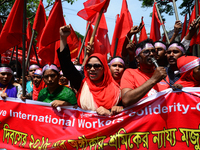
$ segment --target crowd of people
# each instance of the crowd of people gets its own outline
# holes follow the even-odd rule
[[[181,42],[174,41],[175,38],[181,27],[181,21],[175,21],[174,32],[169,44],[159,41],[154,42],[150,39],[147,39],[137,44],[130,42],[131,36],[141,31],[142,26],[135,26],[127,33],[127,37],[124,43],[122,51],[122,57],[117,56],[112,58],[108,61],[105,56],[99,53],[93,53],[94,49],[92,44],[88,43],[86,52],[86,56],[82,65],[75,65],[71,60],[70,51],[66,40],[70,33],[70,26],[67,25],[60,28],[60,47],[57,52],[60,63],[60,68],[53,64],[48,64],[41,68],[35,64],[31,65],[28,70],[26,86],[26,95],[22,97],[22,86],[20,78],[21,74],[16,76],[16,70],[20,71],[21,66],[15,67],[16,61],[9,64],[1,64],[0,69],[0,93],[2,98],[5,99],[9,97],[21,98],[23,100],[30,99],[50,103],[52,107],[65,106],[74,106],[75,108],[79,107],[85,110],[95,111],[100,115],[111,115],[121,112],[123,108],[133,105],[143,98],[147,97],[161,91],[171,87],[179,88],[186,87],[199,87],[200,83],[200,58],[186,55],[191,40],[199,27],[199,23],[194,20],[190,25],[191,29]]]

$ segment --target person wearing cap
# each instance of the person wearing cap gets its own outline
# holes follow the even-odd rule
[[[1,64],[0,67],[0,94],[3,99],[6,99],[6,97],[12,97],[17,98],[17,91],[16,87],[12,85],[11,80],[13,76],[13,72],[10,67],[9,65],[5,64]]]
[[[177,64],[180,74],[181,74],[181,78],[176,82],[175,81],[175,85],[179,84],[183,87],[199,87],[200,85],[200,58],[199,58],[195,56],[183,56],[177,59]]]
[[[48,64],[44,66],[42,71],[43,73],[43,79],[47,87],[41,90],[38,97],[38,101],[40,101],[50,103],[52,107],[65,106],[75,105],[77,102],[76,96],[75,95],[73,91],[65,86],[61,85],[59,85],[59,81],[60,75],[59,70],[56,65],[52,64],[50,65]]]
[[[164,67],[159,67],[155,68],[155,66],[152,62],[151,57],[157,58],[157,53],[153,44],[153,41],[150,39],[146,39],[148,40],[143,41],[136,46],[136,59],[138,63],[138,68],[136,69],[126,69],[123,75],[121,80],[122,98],[122,102],[125,107],[129,106],[136,103],[141,99],[166,89],[169,87],[168,85],[163,79],[167,77],[167,74]]]
[[[33,79],[34,73],[36,70],[37,69],[41,68],[37,65],[36,64],[32,64],[29,68],[29,72],[28,73],[31,78],[31,80],[26,83],[26,91],[28,92],[29,96],[30,99],[32,97],[33,87]]]
[[[111,74],[115,81],[120,85],[121,78],[125,69],[125,64],[122,58],[118,56],[117,56],[113,58],[112,58],[109,64],[110,68],[109,66]]]
[[[33,100],[37,100],[38,98],[39,93],[44,87],[45,89],[45,84],[42,77],[42,69],[40,68],[38,69],[36,69],[35,73],[34,71],[33,80],[33,91],[32,98]]]
[[[159,66],[167,67],[168,61],[167,63],[167,59],[165,53],[165,52],[167,49],[167,45],[162,41],[156,41],[155,43],[154,41],[154,45],[156,52],[157,50],[157,56],[158,54],[157,58],[157,62]]]

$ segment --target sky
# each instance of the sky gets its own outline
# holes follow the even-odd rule
[[[65,20],[67,24],[71,24],[74,30],[78,32],[84,36],[86,31],[86,21],[77,15],[77,12],[84,8],[83,3],[87,0],[76,0],[72,5],[66,2],[62,3],[63,8],[63,12],[65,17]],[[145,8],[141,8],[142,2],[138,0],[127,0],[128,8],[131,14],[133,22],[133,25],[139,25],[142,16],[144,17],[143,19],[145,24],[146,32],[150,34],[151,20],[150,13],[152,12],[153,8],[154,7]],[[122,2],[122,0],[111,0],[106,13],[105,14],[105,15],[107,23],[109,40],[111,42],[114,30],[115,24],[115,18],[117,14],[120,14]],[[171,16],[169,16],[165,14],[164,16],[166,20],[165,25],[167,31],[169,31],[173,29],[174,28],[174,24],[176,20],[175,15]],[[177,8],[178,10],[179,18],[183,23],[184,21],[184,16],[180,15],[181,10]],[[182,0],[177,0],[176,5],[178,6],[177,7],[181,4]],[[162,34],[163,33],[162,26],[160,29]],[[170,4],[173,5],[173,3]]]

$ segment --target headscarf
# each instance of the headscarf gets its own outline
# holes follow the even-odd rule
[[[34,69],[39,69],[40,67],[38,65],[34,64],[30,66],[29,69],[29,70]]]
[[[87,82],[89,89],[92,94],[94,101],[97,106],[97,108],[101,106],[102,106],[107,109],[111,109],[116,103],[119,99],[120,89],[119,85],[113,79],[106,61],[105,57],[99,53],[93,53],[88,59],[86,63],[86,64],[89,62],[90,58],[95,57],[98,59],[99,59],[103,66],[104,72],[104,77],[102,82],[97,84],[93,83],[90,79],[88,75],[86,67],[84,67],[84,71],[85,77],[82,82],[81,86],[77,94],[77,102],[80,107],[81,107],[80,101],[80,97],[82,89],[84,83]]]
[[[179,69],[181,76],[181,78],[174,84],[180,84],[184,87],[199,87],[200,85],[200,81],[195,80],[195,78],[193,76],[193,69],[198,66],[200,65],[200,58],[199,58],[195,56],[183,56],[177,59],[177,66]]]
[[[4,85],[0,83],[0,87],[3,88],[5,88],[5,92],[4,90],[3,92],[7,93],[8,97],[17,97],[17,91],[15,87],[10,83],[9,83],[6,85]],[[13,70],[12,72],[11,68],[7,67],[0,67],[0,71],[1,73],[4,72],[11,73],[13,76]]]
[[[35,86],[35,84],[33,84],[33,91],[32,98],[33,100],[37,100],[38,98],[39,93],[44,87],[45,89],[45,84],[43,80],[43,78],[40,83],[38,87]],[[36,75],[37,75],[41,76],[42,79],[42,70],[40,67],[39,69],[38,69],[33,73]]]
[[[50,69],[56,71],[58,74],[59,72],[60,71],[56,65],[52,64],[50,65],[48,64],[44,66],[42,70],[43,75],[45,71]]]

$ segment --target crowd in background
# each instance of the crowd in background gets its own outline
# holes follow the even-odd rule
[[[99,53],[93,53],[93,44],[89,43],[88,44],[85,58],[82,65],[71,61],[70,52],[66,39],[70,34],[70,26],[67,25],[60,28],[60,47],[57,52],[60,63],[60,68],[53,64],[48,64],[41,68],[36,63],[29,66],[26,77],[26,95],[22,96],[22,73],[21,64],[16,65],[16,61],[11,61],[9,65],[5,64],[1,64],[0,69],[0,93],[2,98],[12,97],[19,98],[25,101],[27,99],[35,100],[50,103],[52,107],[65,106],[72,106],[79,107],[85,110],[95,111],[100,115],[110,115],[118,113],[125,107],[131,106],[139,101],[143,98],[151,95],[171,87],[175,89],[180,89],[184,87],[199,87],[200,83],[200,58],[186,55],[191,40],[199,26],[199,22],[194,21],[190,24],[191,29],[181,42],[174,41],[174,40],[181,27],[180,21],[176,21],[174,28],[174,34],[170,40],[169,44],[159,41],[154,42],[150,39],[145,40],[137,44],[133,42],[130,42],[131,36],[141,31],[143,25],[132,27],[128,33],[122,50],[122,57],[117,56],[108,60],[106,57]]]

